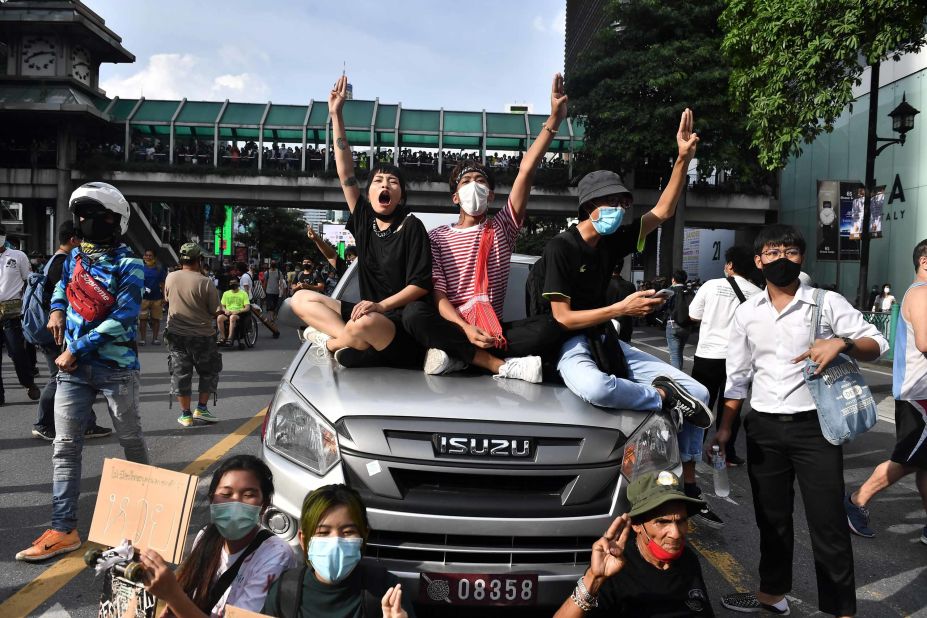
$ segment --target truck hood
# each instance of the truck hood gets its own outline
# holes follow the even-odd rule
[[[423,371],[380,367],[347,369],[341,367],[332,359],[325,357],[307,343],[295,357],[286,376],[293,388],[332,424],[344,418],[360,416],[375,416],[509,422],[596,427],[621,431],[626,436],[630,436],[651,412],[599,408],[583,401],[561,384],[533,384],[517,380],[495,379],[491,376],[469,371],[440,376],[426,375]]]

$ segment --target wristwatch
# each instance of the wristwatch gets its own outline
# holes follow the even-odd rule
[[[850,338],[846,337],[841,337],[841,339],[844,343],[845,347],[842,353],[847,353],[851,351],[856,345],[854,340]]]

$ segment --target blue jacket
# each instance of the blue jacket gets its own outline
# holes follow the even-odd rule
[[[66,327],[65,338],[69,351],[78,358],[78,363],[87,363],[113,368],[140,369],[136,346],[137,326],[144,285],[144,273],[142,261],[134,255],[128,246],[121,244],[111,253],[106,254],[90,263],[85,257],[83,263],[89,274],[116,296],[116,302],[108,317],[89,324],[79,313],[69,306],[65,290],[76,264],[76,257],[80,249],[74,248],[62,267],[62,276],[53,293],[50,310],[66,311]]]

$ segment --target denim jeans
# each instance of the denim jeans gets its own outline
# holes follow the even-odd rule
[[[0,321],[0,333],[2,333],[2,343],[13,362],[18,380],[23,387],[30,387],[35,383],[31,364],[26,350],[20,317]],[[2,377],[0,377],[0,394],[4,391]],[[0,354],[0,362],[2,362],[2,354]]]
[[[74,529],[77,523],[77,511],[80,486],[84,431],[90,418],[92,404],[97,394],[102,394],[106,399],[114,428],[127,460],[145,464],[149,461],[139,417],[139,371],[135,370],[98,366],[89,364],[81,364],[71,373],[57,373],[57,390],[54,403],[56,437],[54,441],[53,467],[52,528],[64,532]]]
[[[54,433],[55,426],[54,413],[54,405],[57,388],[57,377],[58,369],[55,361],[61,352],[57,345],[38,347],[43,355],[47,364],[49,379],[43,388],[37,409],[37,418],[34,424],[35,429],[40,429]],[[96,426],[96,416],[91,408],[87,428]]]
[[[567,387],[584,401],[600,407],[644,411],[654,411],[662,409],[662,399],[651,383],[658,376],[670,377],[697,399],[706,404],[710,394],[704,386],[679,370],[674,368],[655,357],[623,342],[619,342],[628,364],[629,379],[618,378],[600,371],[593,358],[586,335],[576,335],[567,340],[561,347],[558,369]],[[682,461],[697,461],[701,455],[701,446],[704,430],[684,422],[678,437]]]
[[[691,332],[689,328],[677,326],[674,321],[668,320],[666,324],[666,336],[670,359],[670,364],[677,369],[683,370],[683,351]]]

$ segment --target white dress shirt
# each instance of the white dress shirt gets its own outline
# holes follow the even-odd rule
[[[726,278],[708,280],[699,288],[689,307],[690,317],[701,321],[698,342],[695,355],[707,359],[723,359],[727,357],[728,337],[734,312],[741,304],[732,287]],[[759,288],[739,275],[735,275],[734,279],[747,300],[762,291]]]
[[[724,396],[731,399],[745,399],[752,381],[751,408],[759,412],[791,414],[817,408],[801,374],[805,361],[790,362],[809,349],[811,342],[812,314],[814,306],[814,289],[801,283],[794,297],[780,314],[776,311],[766,290],[750,298],[735,311],[730,332],[726,364],[727,378]],[[847,337],[853,339],[868,337],[876,340],[883,354],[888,350],[888,342],[874,325],[866,322],[858,311],[840,294],[827,291],[823,300],[821,327],[815,338]]]

